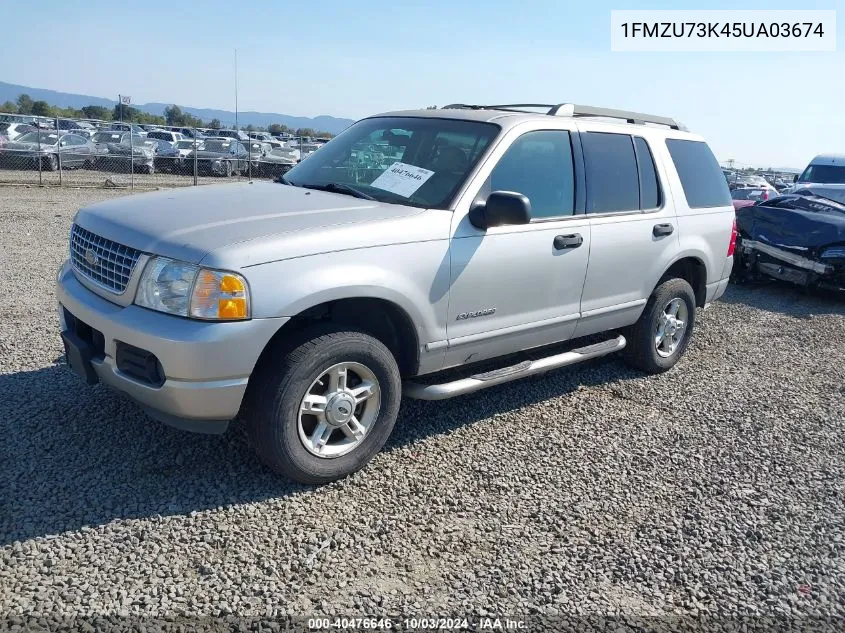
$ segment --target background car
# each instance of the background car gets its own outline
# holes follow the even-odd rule
[[[169,131],[165,130],[154,130],[148,132],[147,137],[152,138],[163,140],[168,142],[174,144],[178,141],[183,139],[183,135],[178,132]]]
[[[12,167],[28,166],[37,168],[40,160],[42,169],[54,172],[60,165],[64,168],[91,166],[94,158],[94,145],[87,139],[79,135],[69,134],[49,133],[34,131],[25,134],[6,144],[3,151],[0,155],[0,160]]]
[[[235,139],[241,141],[249,141],[249,136],[244,132],[240,130],[233,130],[224,129],[220,130],[217,130],[217,136],[221,137],[225,137]]]
[[[260,158],[258,162],[258,174],[262,176],[271,177],[277,177],[289,171],[298,161],[298,151],[287,148],[276,148]]]
[[[196,154],[198,172],[209,175],[214,174],[228,177],[235,173],[240,173],[249,169],[249,154],[246,147],[241,143],[235,140],[227,138],[212,138],[205,141],[203,149],[193,152],[185,159],[188,161],[193,160]]]
[[[130,172],[130,156],[132,168],[139,172],[151,174],[155,172],[155,154],[158,147],[158,141],[137,135],[124,134],[119,143],[108,144],[108,155],[99,157],[102,162],[105,158],[105,163],[126,173]]]
[[[112,130],[126,132],[131,132],[139,136],[146,136],[148,132],[140,126],[136,124],[132,123],[117,122],[113,122],[109,125],[109,129]]]
[[[769,200],[780,194],[774,188],[770,187],[758,187],[754,188],[750,187],[738,188],[731,191],[731,197],[733,202],[733,206],[735,210],[756,204],[757,202]]]
[[[4,137],[8,140],[14,140],[18,137],[28,132],[35,131],[35,127],[31,125],[22,123],[0,123],[0,136]]]

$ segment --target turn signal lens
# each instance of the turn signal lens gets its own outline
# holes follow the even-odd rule
[[[244,278],[234,273],[201,269],[195,282],[191,300],[190,316],[197,318],[215,320],[236,320],[249,318],[249,302],[248,289]]]

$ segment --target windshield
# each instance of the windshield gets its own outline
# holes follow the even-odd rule
[[[92,138],[93,142],[98,143],[119,143],[121,139],[121,133],[109,132],[97,132]]]
[[[219,152],[223,153],[228,152],[231,146],[231,141],[209,140],[204,143],[204,148],[206,151]]]
[[[427,208],[448,208],[454,196],[486,149],[501,129],[491,123],[433,118],[378,117],[361,121],[353,125],[289,171],[285,179],[295,186],[320,187],[331,184],[349,186],[377,200]]]
[[[54,134],[50,134],[35,132],[29,132],[16,139],[16,142],[21,142],[38,143],[40,139],[40,144],[49,145],[55,145],[58,140],[58,136]]]
[[[203,144],[198,141],[190,140],[181,140],[177,142],[177,148],[182,149],[193,149],[194,145],[200,146]]]
[[[845,165],[810,165],[802,174],[797,182],[806,182],[832,184],[845,184]]]

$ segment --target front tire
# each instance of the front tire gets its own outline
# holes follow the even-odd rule
[[[686,280],[679,278],[670,278],[661,282],[651,295],[639,320],[624,332],[627,342],[623,355],[627,363],[649,374],[661,373],[673,368],[688,347],[694,329],[696,313],[696,299],[692,288]]]
[[[342,478],[362,468],[383,446],[395,425],[401,397],[401,380],[397,364],[392,354],[380,341],[360,331],[336,326],[321,326],[305,330],[289,342],[278,345],[268,353],[251,378],[245,415],[255,447],[262,460],[275,471],[301,483],[322,484]]]

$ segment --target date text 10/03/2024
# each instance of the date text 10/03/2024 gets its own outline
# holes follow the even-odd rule
[[[404,618],[312,618],[308,619],[308,628],[313,631],[326,630],[367,630],[432,631],[455,630],[484,631],[527,630],[529,625],[523,620],[516,618],[482,617],[475,621],[466,618],[408,617]]]

